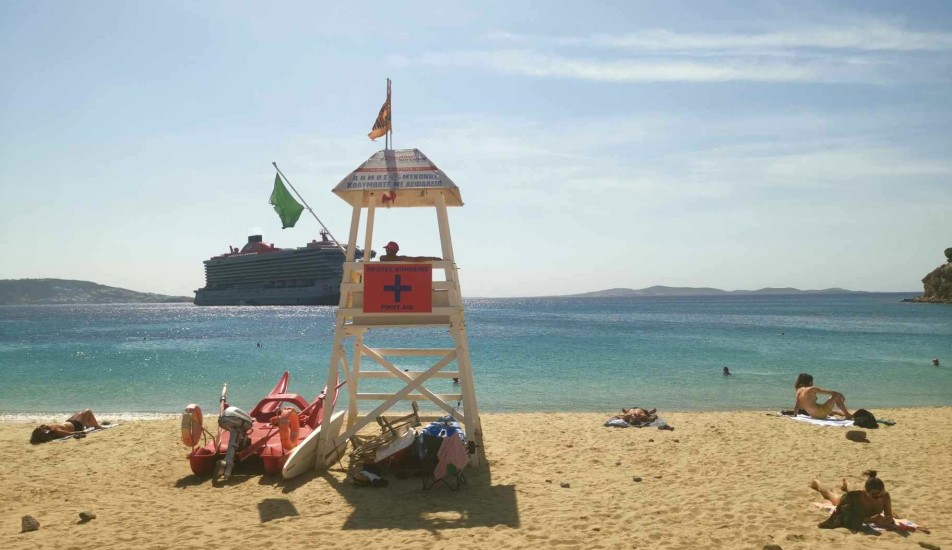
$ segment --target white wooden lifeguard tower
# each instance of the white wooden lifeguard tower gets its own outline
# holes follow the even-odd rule
[[[321,431],[315,467],[321,469],[328,466],[337,449],[360,430],[399,402],[430,401],[443,412],[435,416],[451,415],[463,426],[468,439],[482,447],[482,432],[475,394],[459,280],[446,207],[463,205],[459,188],[418,149],[393,150],[386,149],[376,153],[339,183],[332,191],[353,207],[336,320],[336,327],[327,380],[329,392],[344,378],[348,405],[346,430],[338,437]],[[424,261],[373,261],[369,259],[373,236],[375,209],[435,207],[443,259]],[[425,327],[447,328],[454,347],[438,348],[413,347],[389,348],[371,348],[374,329],[419,329]],[[436,361],[424,370],[402,369],[388,358],[419,357]],[[393,392],[362,392],[362,382],[372,379],[390,379]],[[363,245],[364,257],[360,262],[355,259],[361,215],[363,209],[367,211]],[[452,378],[460,382],[451,386],[456,393],[437,393],[426,386],[447,388]],[[360,406],[368,401],[381,402],[369,412]],[[404,342],[415,343],[413,331],[407,330]],[[331,404],[324,411],[324,418],[331,418],[335,405]],[[433,280],[433,271],[443,271],[443,280]],[[478,462],[478,452],[470,459]]]

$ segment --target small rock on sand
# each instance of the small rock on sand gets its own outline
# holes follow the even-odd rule
[[[918,541],[919,546],[920,546],[927,549],[928,550],[941,550],[941,547],[927,542],[920,541],[919,543]]]
[[[850,430],[846,432],[845,437],[850,440],[856,442],[867,442],[867,435],[865,431],[859,430]]]
[[[633,476],[632,480],[636,482],[640,482],[642,481],[642,477],[638,476]]]
[[[763,550],[782,550],[782,546],[775,544],[766,544],[763,546]]]
[[[560,485],[560,487],[565,488],[570,488],[570,483],[568,482],[561,482]]]
[[[24,515],[21,520],[21,532],[35,531],[39,529],[40,525],[37,519],[29,515]]]
[[[80,523],[85,523],[91,520],[96,518],[96,514],[92,512],[84,511],[79,512]]]

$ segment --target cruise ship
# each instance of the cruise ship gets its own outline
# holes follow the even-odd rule
[[[201,306],[230,305],[338,305],[340,296],[340,290],[345,254],[335,241],[331,239],[326,231],[321,231],[321,241],[314,240],[302,248],[282,249],[263,242],[261,235],[252,235],[241,249],[229,247],[229,252],[204,261],[206,283],[204,288],[196,290],[194,303]],[[357,250],[356,257],[362,258],[362,250]]]

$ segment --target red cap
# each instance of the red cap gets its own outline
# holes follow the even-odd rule
[[[399,251],[399,246],[396,242],[392,241],[391,241],[386,244],[384,248],[387,250]]]

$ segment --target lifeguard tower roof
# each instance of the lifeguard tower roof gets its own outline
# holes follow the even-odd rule
[[[389,150],[385,149],[377,152],[337,184],[332,191],[353,206],[367,207],[372,202],[380,204],[378,197],[388,196],[387,205],[393,207],[408,207],[435,206],[436,191],[443,190],[446,206],[463,206],[459,189],[456,184],[425,155],[417,149]]]

